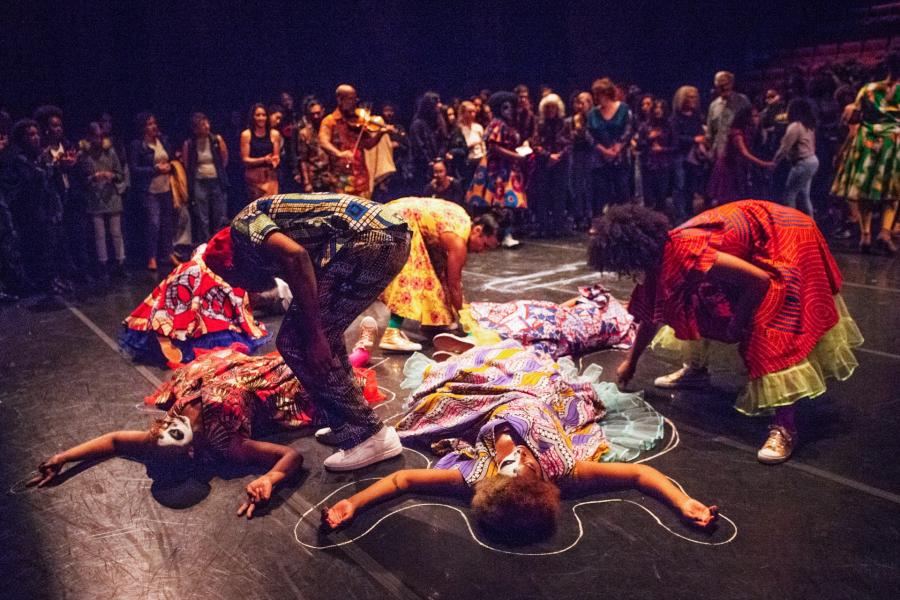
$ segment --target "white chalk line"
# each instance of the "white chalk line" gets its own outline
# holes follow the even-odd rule
[[[112,339],[84,313],[67,301],[62,300],[67,309],[92,331],[108,346],[118,355],[121,356],[120,348],[116,342]],[[156,388],[160,387],[163,382],[155,375],[144,366],[131,364],[142,376]]]
[[[583,506],[620,502],[636,506],[651,516],[658,525],[676,537],[695,544],[707,546],[720,546],[732,542],[738,536],[738,528],[735,522],[722,513],[718,513],[718,517],[730,524],[733,529],[732,533],[726,540],[718,542],[709,542],[688,537],[667,526],[654,512],[637,502],[622,498],[584,501],[576,503],[571,509],[578,525],[578,532],[574,541],[561,549],[543,552],[518,552],[496,547],[486,543],[477,536],[466,513],[458,507],[441,503],[416,503],[399,508],[381,517],[362,533],[352,538],[338,543],[320,546],[306,543],[301,540],[297,530],[309,514],[324,504],[333,496],[346,488],[364,481],[376,481],[380,478],[367,478],[341,486],[305,512],[300,518],[294,528],[295,541],[306,549],[315,550],[327,550],[353,544],[373,531],[383,522],[393,516],[411,509],[423,507],[439,507],[451,509],[461,516],[472,539],[476,544],[488,550],[507,555],[522,556],[549,556],[562,554],[576,547],[584,536],[584,526],[577,510]],[[678,482],[671,480],[682,490],[682,486]]]

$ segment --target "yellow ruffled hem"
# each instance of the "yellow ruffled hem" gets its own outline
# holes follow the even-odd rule
[[[480,346],[491,345],[498,343],[503,340],[495,331],[482,327],[472,315],[469,306],[465,305],[459,313],[459,322],[464,331],[472,338],[476,345]]]
[[[847,380],[859,364],[851,348],[859,347],[865,340],[840,295],[835,294],[834,298],[839,317],[838,323],[822,336],[805,360],[783,370],[750,380],[736,400],[735,407],[741,413],[752,416],[769,413],[774,408],[790,405],[803,398],[814,398],[826,392],[826,379]],[[670,327],[664,326],[657,334],[649,347],[662,355],[669,355],[687,364],[706,367],[710,362],[717,367],[727,367],[730,371],[745,373],[746,368],[737,350],[737,346],[709,340],[686,341],[677,339]]]
[[[803,398],[814,398],[826,393],[826,379],[846,380],[851,376],[859,364],[852,349],[861,346],[864,340],[858,326],[850,315],[842,298],[837,294],[835,301],[839,316],[839,322],[822,336],[805,360],[786,369],[750,380],[736,401],[735,408],[741,413],[753,416],[767,413],[777,407],[790,405]]]

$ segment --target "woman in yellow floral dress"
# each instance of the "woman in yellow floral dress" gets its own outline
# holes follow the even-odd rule
[[[410,341],[400,329],[404,318],[413,319],[426,326],[445,326],[455,323],[463,302],[461,275],[469,253],[497,247],[499,227],[495,218],[488,213],[471,219],[463,207],[441,199],[412,197],[396,200],[387,204],[386,209],[405,221],[412,232],[410,255],[406,265],[381,295],[381,299],[391,311],[391,319],[379,346],[384,350],[413,351],[421,349],[420,345]]]

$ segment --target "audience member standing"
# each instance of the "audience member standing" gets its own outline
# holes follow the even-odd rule
[[[578,230],[587,230],[590,225],[592,210],[592,173],[595,161],[594,141],[587,127],[587,117],[593,107],[593,101],[590,93],[581,91],[574,94],[572,101],[573,115],[565,119],[566,137],[571,140],[571,148],[565,159],[567,176],[568,216],[571,221],[571,226]]]
[[[542,98],[539,104],[537,129],[531,144],[535,153],[535,166],[529,188],[530,206],[534,223],[534,231],[537,236],[552,235],[560,235],[565,228],[566,223],[565,218],[567,173],[566,164],[563,159],[570,150],[571,142],[565,124],[565,105],[557,94],[550,93]]]
[[[811,217],[814,217],[814,208],[810,195],[812,181],[819,167],[819,161],[816,155],[816,120],[815,111],[809,101],[803,98],[796,98],[788,105],[788,127],[772,162],[787,160],[791,165],[785,186],[783,204],[801,210]]]
[[[523,84],[518,84],[514,90],[517,98],[517,102],[515,118],[515,127],[519,134],[522,140],[531,140],[536,131],[537,121],[534,114],[530,97],[529,88]]]
[[[53,183],[51,169],[41,158],[42,148],[40,130],[37,122],[31,119],[22,119],[13,126],[11,134],[11,147],[4,155],[4,161],[1,168],[3,193],[12,213],[14,227],[18,232],[21,245],[22,260],[26,275],[37,290],[55,294],[64,294],[72,291],[71,285],[59,270],[65,256],[62,235],[63,206],[56,187]]]
[[[122,194],[125,189],[125,176],[122,164],[114,148],[110,145],[104,144],[106,140],[102,126],[95,121],[88,125],[86,140],[89,147],[79,155],[79,165],[86,183],[86,209],[92,219],[99,277],[104,280],[110,271],[108,248],[108,243],[112,243],[115,262],[112,266],[111,275],[118,277],[124,276],[125,250],[121,224],[123,209]]]
[[[148,270],[156,271],[159,263],[173,261],[173,246],[175,222],[174,201],[169,177],[173,168],[169,161],[175,157],[167,138],[160,133],[155,116],[148,112],[142,112],[135,117],[139,138],[131,142],[129,164],[134,192],[138,197],[143,210],[145,246]]]
[[[633,121],[631,112],[627,104],[617,99],[617,91],[613,82],[606,77],[595,81],[592,87],[592,94],[595,105],[588,115],[587,126],[595,144],[596,161],[593,173],[592,209],[594,217],[600,216],[606,203],[619,204],[626,202],[629,197],[629,168],[627,158],[627,153],[633,134]]]
[[[77,158],[77,148],[65,135],[62,110],[56,106],[46,105],[36,109],[34,116],[40,127],[44,147],[40,158],[50,173],[52,182],[63,205],[63,230],[66,268],[75,279],[79,280],[88,274],[91,261],[87,250],[88,238],[88,221],[83,190],[79,189],[75,169]]]
[[[279,185],[276,170],[279,166],[282,140],[281,135],[277,130],[271,126],[267,109],[262,103],[256,103],[251,108],[248,128],[241,133],[240,144],[241,155],[244,168],[244,175],[247,191],[247,199],[251,201],[262,197],[279,193]]]
[[[714,81],[717,98],[710,104],[707,121],[707,135],[710,145],[712,161],[716,161],[723,155],[728,144],[733,119],[739,112],[750,109],[750,102],[746,96],[734,91],[734,75],[726,71],[722,71],[715,74]]]
[[[654,100],[650,115],[638,141],[640,151],[644,201],[645,205],[667,215],[672,219],[676,216],[666,203],[671,186],[672,172],[672,156],[675,146],[669,118],[668,103],[663,100]]]
[[[195,243],[204,243],[216,232],[228,223],[227,207],[228,203],[227,194],[228,180],[226,171],[229,159],[227,145],[221,136],[211,131],[210,121],[204,113],[196,112],[191,117],[192,135],[184,142],[182,155],[188,180],[188,186]]]
[[[437,160],[444,160],[446,156],[447,128],[442,116],[440,99],[439,95],[433,92],[426,92],[417,101],[416,112],[411,124],[409,134],[411,159],[412,185],[414,190],[422,190],[430,179],[431,164]]]
[[[322,121],[325,115],[323,106],[317,98],[310,96],[304,100],[304,122],[298,136],[298,147],[299,165],[304,192],[333,192],[336,186],[336,181],[331,175],[329,168],[329,156],[322,148],[319,142],[319,132]]]
[[[766,161],[752,154],[747,141],[747,132],[751,129],[752,110],[748,107],[737,113],[732,119],[725,146],[720,150],[720,154],[713,166],[708,187],[708,194],[712,206],[749,198],[750,182],[750,166],[754,165],[764,169],[774,169],[774,163]]]
[[[282,91],[279,95],[279,103],[283,111],[283,117],[279,129],[282,136],[283,144],[281,156],[282,160],[279,171],[281,175],[279,185],[281,193],[302,192],[302,177],[300,177],[299,160],[299,132],[302,127],[302,114],[297,110],[293,94],[287,91]]]
[[[484,128],[476,121],[477,109],[474,103],[470,101],[463,101],[460,108],[459,125],[459,130],[465,140],[467,151],[465,163],[462,170],[461,183],[464,189],[468,188],[478,164],[485,155]]]
[[[672,155],[673,167],[673,184],[672,189],[674,206],[678,222],[694,215],[694,196],[703,192],[703,174],[708,155],[706,149],[702,115],[700,109],[700,98],[698,90],[691,86],[682,86],[677,90],[673,99],[673,113],[671,119],[671,128],[674,144],[674,150]]]

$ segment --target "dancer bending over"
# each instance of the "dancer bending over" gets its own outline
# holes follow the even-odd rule
[[[397,277],[386,288],[380,297],[391,312],[391,319],[380,343],[381,349],[405,352],[421,350],[421,345],[407,339],[400,328],[404,318],[410,318],[426,326],[448,326],[456,323],[459,311],[463,305],[462,274],[469,252],[478,252],[497,247],[499,228],[497,221],[488,213],[471,220],[464,208],[449,201],[433,198],[404,198],[387,204],[384,210],[407,223],[412,231],[412,235],[409,258]]]
[[[826,378],[848,379],[858,364],[851,349],[863,341],[839,294],[843,279],[825,241],[811,218],[792,208],[757,200],[742,200],[708,210],[670,231],[667,218],[649,209],[633,206],[615,207],[595,223],[596,236],[591,240],[589,262],[593,268],[634,276],[638,282],[628,307],[639,324],[633,349],[617,371],[621,386],[632,380],[639,358],[663,324],[668,326],[657,334],[654,345],[681,351],[685,366],[675,373],[656,379],[655,386],[666,388],[688,388],[708,386],[708,340],[738,344],[738,350],[749,373],[749,383],[735,404],[738,411],[750,415],[775,413],[768,439],[758,453],[759,461],[770,464],[787,461],[797,443],[794,404],[800,399],[824,394]]]
[[[662,436],[663,419],[636,394],[622,394],[611,383],[597,383],[598,369],[578,375],[571,360],[564,359],[558,364],[546,355],[522,347],[512,340],[492,346],[480,347],[438,364],[417,353],[406,363],[404,387],[419,384],[407,401],[408,408],[396,426],[405,443],[429,444],[435,453],[444,454],[433,469],[400,470],[323,512],[323,523],[332,528],[347,522],[365,506],[403,492],[452,493],[473,488],[472,509],[477,520],[489,535],[512,542],[527,542],[546,537],[555,529],[561,491],[582,493],[618,487],[633,487],[664,500],[689,522],[702,527],[712,523],[717,510],[687,496],[655,469],[639,464],[619,464],[610,461],[634,460],[642,450],[650,449]]]
[[[378,295],[403,267],[409,255],[410,233],[404,221],[385,210],[383,206],[361,198],[338,194],[288,194],[261,198],[248,204],[234,219],[231,226],[217,233],[210,242],[205,257],[208,266],[228,283],[254,292],[272,288],[275,275],[287,282],[293,298],[276,340],[277,348],[312,399],[341,450],[324,460],[326,468],[339,471],[354,470],[398,455],[403,450],[394,428],[386,428],[364,400],[361,390],[355,385],[344,342],[344,330]]]

